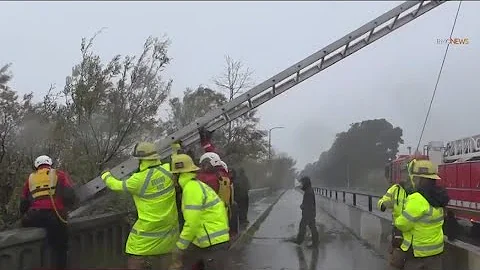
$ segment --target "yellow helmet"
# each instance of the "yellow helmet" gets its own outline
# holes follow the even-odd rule
[[[172,162],[172,168],[171,172],[174,173],[181,173],[192,172],[200,170],[200,168],[195,165],[191,157],[185,154],[176,154],[172,155],[171,164]]]
[[[410,178],[413,178],[414,176],[431,179],[433,180],[437,180],[441,179],[437,174],[437,170],[432,162],[428,160],[419,160],[413,159],[408,165],[408,170]]]
[[[151,160],[160,159],[160,156],[157,151],[155,144],[148,142],[140,142],[135,145],[135,146],[133,150],[132,156],[138,159],[143,160]]]

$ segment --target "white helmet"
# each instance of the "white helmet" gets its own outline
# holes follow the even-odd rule
[[[220,161],[221,166],[225,169],[225,171],[229,172],[228,171],[228,167],[227,164],[223,161]]]
[[[221,162],[222,162],[218,154],[217,154],[213,152],[206,152],[208,153],[204,153],[200,158],[199,163],[202,163],[205,159],[209,159],[210,160],[210,164],[215,167],[216,166],[222,166]]]
[[[52,163],[52,159],[48,156],[46,155],[42,155],[38,157],[37,157],[34,162],[34,167],[37,168],[41,165],[47,165],[51,166],[53,162]]]

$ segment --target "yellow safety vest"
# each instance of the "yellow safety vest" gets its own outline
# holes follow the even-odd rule
[[[55,195],[56,188],[58,180],[55,169],[45,168],[36,171],[36,172],[30,174],[28,181],[29,189],[31,195],[34,200],[40,198],[47,197]]]
[[[228,177],[222,176],[218,173],[217,174],[219,184],[219,188],[218,195],[228,208],[229,208],[232,203],[233,195],[233,191],[230,179]]]
[[[182,211],[185,219],[185,223],[176,245],[180,249],[185,250],[191,242],[198,247],[203,248],[222,243],[228,242],[230,239],[227,213],[225,205],[213,189],[206,184],[196,179],[194,173],[184,173],[180,174],[179,183],[182,187]]]
[[[178,213],[176,205],[176,195],[173,177],[170,171],[170,164],[163,164],[158,160],[142,160],[140,164],[139,172],[135,173],[129,178],[123,181],[116,179],[109,173],[104,173],[102,177],[109,188],[113,190],[122,190],[132,194],[137,211],[138,219],[132,227],[126,246],[126,253],[136,255],[157,255],[169,253],[174,248],[176,239],[178,238]]]
[[[444,236],[442,227],[444,222],[444,211],[442,207],[432,207],[424,197],[420,193],[416,192],[408,196],[408,199],[405,204],[405,208],[401,216],[395,220],[395,226],[403,232],[410,232],[411,234],[410,238],[404,238],[401,248],[404,251],[408,251],[411,245],[415,257],[427,257],[436,255],[442,253],[444,249]]]

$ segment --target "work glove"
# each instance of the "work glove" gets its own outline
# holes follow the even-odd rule
[[[173,142],[171,146],[172,150],[172,153],[175,154],[180,154],[182,153],[181,148],[182,150],[182,142],[180,140],[176,140],[178,141]]]
[[[182,262],[184,252],[177,247],[175,247],[175,248],[172,252],[172,258],[169,270],[179,270],[183,269],[183,260]]]
[[[380,208],[380,209],[383,213],[386,209],[386,207],[383,203]]]
[[[104,180],[105,182],[106,177],[110,174],[111,174],[109,170],[108,169],[104,170],[101,174],[101,176],[102,180]]]

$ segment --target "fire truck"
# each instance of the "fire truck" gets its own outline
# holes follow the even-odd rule
[[[418,152],[414,154],[404,155],[400,155],[386,166],[386,177],[393,182],[397,183],[405,176],[407,163],[414,158],[418,160],[427,159],[438,166],[438,173],[441,178],[438,183],[447,189],[450,199],[448,207],[449,214],[453,214],[456,220],[462,220],[470,222],[472,226],[472,233],[476,235],[480,235],[480,135],[477,135],[448,142],[444,146],[443,142],[431,142],[425,146],[422,153]]]

